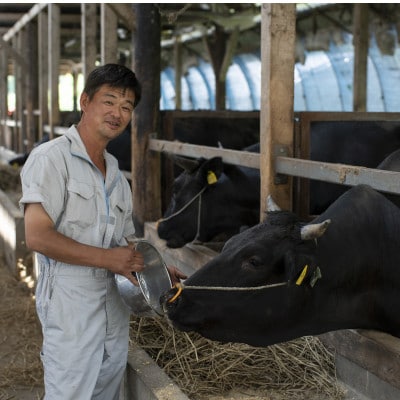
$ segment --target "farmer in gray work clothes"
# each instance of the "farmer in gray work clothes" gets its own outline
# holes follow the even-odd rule
[[[120,386],[127,360],[129,332],[129,311],[121,299],[113,274],[123,275],[133,283],[138,284],[132,273],[143,270],[143,256],[124,239],[135,234],[132,216],[132,196],[129,184],[119,169],[117,160],[106,151],[106,145],[124,131],[141,96],[140,84],[131,70],[118,64],[108,64],[97,68],[90,73],[80,99],[82,115],[79,123],[70,127],[66,134],[36,147],[31,153],[21,173],[23,195],[20,202],[25,218],[25,232],[27,248],[37,252],[40,271],[36,292],[36,306],[43,333],[43,345],[41,355],[44,368],[45,400],[117,400]],[[176,282],[186,277],[174,267],[169,267],[172,281]]]

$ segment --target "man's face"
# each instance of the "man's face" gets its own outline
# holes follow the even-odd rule
[[[132,116],[134,106],[135,94],[130,90],[126,90],[118,88],[114,88],[104,84],[95,94],[91,100],[86,93],[83,93],[80,100],[81,108],[83,112],[83,118],[84,124],[88,126],[92,129],[96,130],[97,134],[109,141],[121,134],[128,124]]]

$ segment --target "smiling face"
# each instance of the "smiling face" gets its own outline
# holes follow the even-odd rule
[[[124,130],[131,119],[134,106],[135,96],[133,91],[120,88],[113,87],[109,85],[103,85],[90,99],[87,93],[83,92],[80,101],[81,109],[83,113],[80,124],[80,128],[95,130],[97,137],[107,142],[119,136]]]

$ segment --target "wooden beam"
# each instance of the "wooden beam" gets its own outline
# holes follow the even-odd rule
[[[400,187],[399,182],[400,172],[381,170],[365,167],[316,161],[289,157],[277,156],[274,160],[274,170],[276,174],[287,175],[340,184],[350,186],[355,186],[361,184],[367,184],[375,189],[383,192],[400,194]],[[216,148],[212,147],[155,139],[150,139],[149,144],[149,149],[154,151],[167,153],[194,158],[198,158],[200,154],[203,158],[221,157],[225,163],[244,166],[257,169],[260,169],[260,154],[245,151]]]
[[[286,155],[292,155],[293,151],[294,99],[294,80],[293,82],[295,60],[296,14],[296,4],[272,3],[274,4],[262,3],[261,41],[261,83],[260,132],[260,149],[261,157],[260,161],[261,181],[261,202],[260,219],[265,217],[266,198],[270,193],[284,209],[292,209],[291,178],[288,178],[285,184],[276,184],[273,161],[275,157],[282,149],[286,149]]]
[[[26,61],[26,58],[23,57],[20,52],[19,52],[15,49],[7,42],[0,38],[0,50],[2,49],[6,49],[7,47],[7,52],[12,56],[18,65],[24,69],[25,71],[28,70],[28,65]]]
[[[284,174],[327,182],[335,183],[350,186],[355,186],[361,184],[365,184],[370,186],[377,190],[392,193],[400,194],[400,187],[399,183],[400,173],[392,171],[374,169],[365,167],[348,165],[344,164],[315,161],[285,157],[276,157],[274,166],[277,174]]]
[[[29,22],[34,18],[39,15],[42,10],[48,6],[48,3],[39,3],[34,6],[15,23],[12,28],[9,29],[7,33],[3,35],[3,39],[4,41],[8,41],[14,36]]]
[[[114,12],[122,22],[125,26],[126,28],[132,32],[134,32],[136,28],[136,16],[134,11],[131,5],[129,4],[121,3],[117,4],[113,3],[107,3],[108,5]]]
[[[203,158],[222,157],[223,161],[230,164],[246,166],[247,167],[259,169],[260,161],[260,154],[239,150],[233,150],[210,147],[165,140],[151,139],[149,143],[149,149],[155,151],[162,152],[195,158],[199,158],[200,153]]]

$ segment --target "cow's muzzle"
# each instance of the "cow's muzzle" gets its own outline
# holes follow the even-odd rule
[[[167,310],[168,306],[173,304],[176,303],[181,294],[183,290],[183,284],[181,283],[176,283],[168,292],[161,296],[160,300],[160,304],[161,304],[164,310],[164,312]]]

